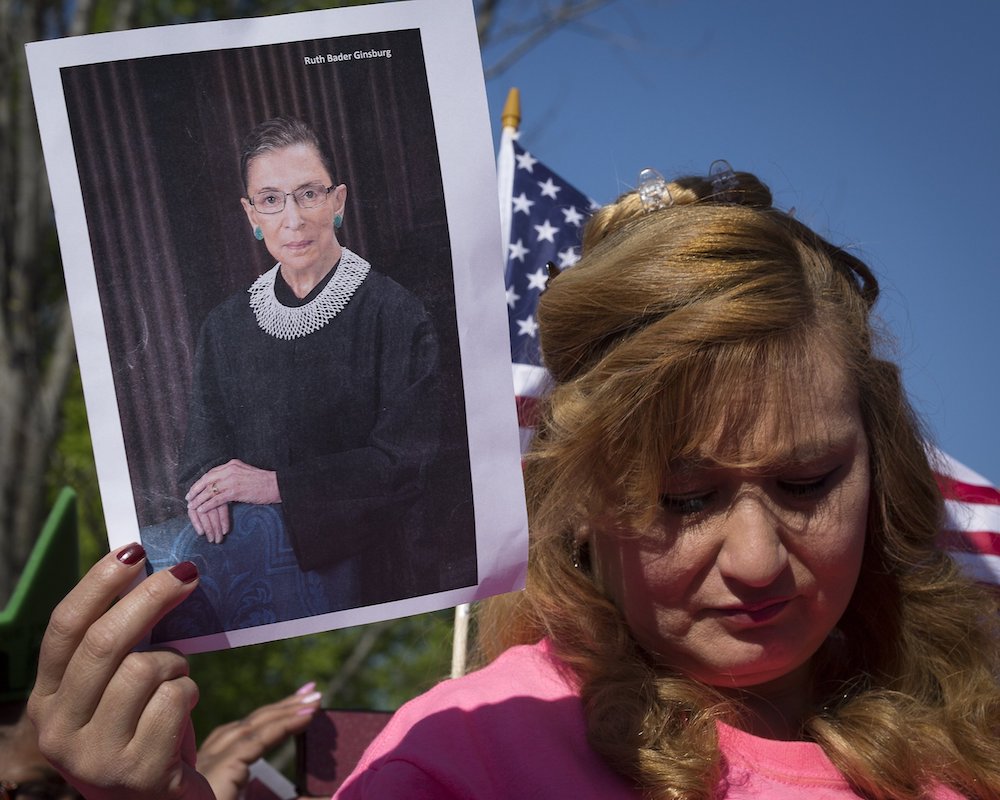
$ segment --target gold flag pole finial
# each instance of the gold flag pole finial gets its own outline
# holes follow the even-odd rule
[[[501,118],[503,128],[509,127],[518,130],[521,119],[520,98],[519,89],[512,86],[509,90]]]

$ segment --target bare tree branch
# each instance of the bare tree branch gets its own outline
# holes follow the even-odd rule
[[[362,666],[382,633],[393,621],[383,621],[366,626],[364,633],[355,646],[351,654],[328,684],[323,694],[323,703],[328,704],[336,697]]]
[[[484,66],[485,79],[489,80],[501,74],[555,32],[573,24],[587,15],[615,1],[616,0],[564,0],[553,7],[543,6],[535,16],[528,19],[510,23],[498,30],[492,28],[496,21],[491,19],[484,35],[484,29],[480,26],[480,39],[483,46],[508,41],[515,42],[508,51],[493,63]],[[490,14],[495,15],[495,4],[491,5]]]
[[[481,46],[490,38],[492,28],[496,20],[496,11],[499,0],[484,0],[476,4],[477,33]]]

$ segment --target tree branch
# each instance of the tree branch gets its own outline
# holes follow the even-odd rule
[[[518,40],[509,51],[492,64],[484,67],[485,79],[489,80],[499,75],[558,30],[570,25],[587,15],[616,0],[564,0],[553,9],[543,9],[538,15],[527,21],[508,25],[493,36],[494,40],[514,39]]]

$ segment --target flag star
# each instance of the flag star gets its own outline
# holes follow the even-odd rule
[[[530,215],[530,209],[533,204],[534,206],[535,201],[529,200],[523,191],[519,196],[512,198],[513,207],[514,213],[521,212]]]
[[[573,266],[580,260],[580,256],[573,247],[571,247],[558,253],[559,261],[559,267],[564,268]]]
[[[567,224],[571,224],[579,228],[583,220],[583,214],[574,207],[576,206],[569,206],[571,207],[561,209]]]
[[[516,293],[514,286],[511,286],[506,288],[506,301],[510,309],[514,309],[517,302],[522,297]]]
[[[552,226],[548,220],[544,220],[543,225],[535,225],[533,226],[537,232],[537,241],[548,241],[554,243],[554,236],[559,230],[559,228]]]
[[[544,182],[537,182],[541,192],[542,196],[547,196],[554,200],[557,196],[557,192],[561,191],[562,187],[556,186],[550,177]]]
[[[517,162],[518,169],[523,169],[533,174],[533,166],[539,161],[530,155],[527,151],[522,154],[515,155]]]
[[[534,338],[539,327],[532,314],[525,319],[516,321],[519,328],[518,334],[523,336],[525,335]]]
[[[528,274],[528,289],[545,290],[548,277],[546,267],[540,267],[536,272]]]
[[[518,260],[524,263],[525,257],[530,251],[523,245],[523,240],[519,239],[516,243],[512,243],[508,244],[509,250],[509,258]]]

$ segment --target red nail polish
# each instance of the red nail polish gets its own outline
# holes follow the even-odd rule
[[[141,561],[145,556],[145,551],[141,544],[137,543],[133,543],[128,545],[117,554],[118,560],[124,564],[129,566],[134,565]]]
[[[198,577],[198,570],[195,564],[190,561],[184,561],[174,566],[169,569],[170,573],[182,583],[190,583]]]

